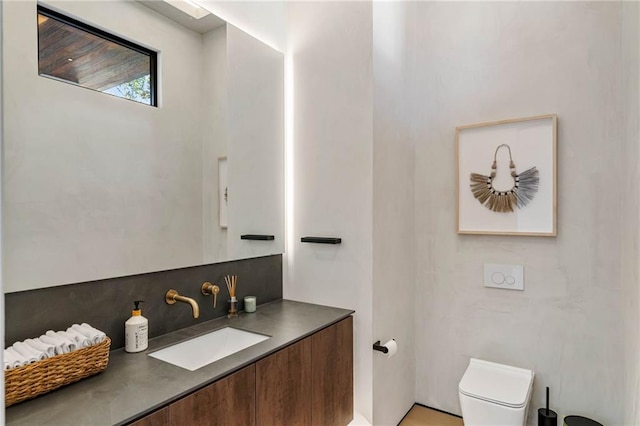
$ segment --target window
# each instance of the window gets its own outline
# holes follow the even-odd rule
[[[157,106],[157,83],[156,79],[157,53],[128,41],[51,10],[38,6],[38,41],[39,53],[38,62],[40,75],[152,106]]]

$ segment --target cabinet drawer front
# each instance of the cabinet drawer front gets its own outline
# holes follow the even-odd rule
[[[128,426],[167,426],[169,423],[169,407],[165,407],[148,415],[144,417],[139,420],[132,423]]]
[[[353,318],[349,317],[311,336],[313,357],[312,370],[312,381],[313,385],[312,400],[312,425],[317,426],[345,426],[353,420]]]
[[[285,425],[311,425],[311,341],[309,337],[303,340],[281,350],[256,363],[256,391],[257,395],[256,408],[257,421],[260,426]]]
[[[169,409],[170,425],[175,426],[248,426],[255,425],[255,363],[196,392],[170,405]]]

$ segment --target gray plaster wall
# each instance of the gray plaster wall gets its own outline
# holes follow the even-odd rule
[[[413,386],[416,365],[415,356],[414,304],[415,282],[414,159],[414,142],[411,137],[409,96],[410,82],[405,76],[407,71],[406,31],[407,3],[373,2],[373,78],[374,82],[373,123],[373,309],[373,340],[380,339],[383,343],[393,338],[398,343],[398,354],[389,358],[379,352],[373,353],[373,424],[387,425],[398,424],[415,402],[415,390]]]
[[[3,127],[3,116],[2,112],[3,104],[3,99],[2,86],[0,83],[0,129]],[[2,289],[2,281],[0,278],[0,311],[4,312],[4,295]],[[2,81],[2,33],[0,30],[0,81]],[[4,339],[4,319],[2,315],[0,315],[0,340]],[[0,156],[3,155],[3,133],[0,131]],[[1,207],[2,203],[0,199],[0,237],[2,234],[2,209]],[[0,424],[4,424],[5,418],[4,410],[0,410]],[[4,392],[0,392],[0,406],[4,406]],[[0,2],[0,23],[2,20],[2,14],[3,6]],[[4,369],[0,374],[0,381],[4,382]],[[2,161],[0,161],[0,173],[2,170]],[[2,256],[2,247],[0,247],[0,259]]]
[[[639,197],[640,175],[640,134],[639,130],[640,114],[639,106],[640,100],[640,74],[639,70],[640,48],[640,4],[636,2],[623,2],[622,48],[623,62],[622,74],[625,97],[624,120],[624,148],[626,153],[623,166],[627,171],[624,183],[623,211],[625,232],[623,238],[622,276],[625,298],[625,373],[626,381],[624,389],[624,424],[640,424],[640,275],[639,270],[640,218]]]
[[[623,214],[627,196],[637,206],[637,183],[631,183],[629,166],[637,162],[637,148],[625,143],[624,109],[627,101],[622,75],[624,56],[623,6],[622,2],[484,2],[480,3],[411,3],[407,23],[409,48],[416,57],[410,68],[416,150],[415,175],[416,287],[416,398],[421,403],[459,414],[458,385],[471,356],[526,368],[536,371],[531,413],[543,405],[545,386],[550,386],[552,407],[561,416],[576,412],[608,424],[624,424],[626,391],[625,351],[630,348],[637,355],[637,345],[628,343],[637,327],[633,319],[625,330],[625,317],[637,304],[637,270],[629,274],[632,283],[623,282],[623,258],[636,254],[637,224],[630,230],[625,225],[633,221]],[[558,237],[461,236],[456,234],[455,166],[454,129],[460,125],[543,114],[558,113]],[[483,263],[521,264],[525,269],[525,292],[486,289],[482,287]],[[635,251],[626,254],[624,240]],[[625,182],[634,189],[630,194],[625,191]],[[529,416],[529,424],[535,424],[535,414]]]
[[[372,421],[373,352],[372,347],[373,290],[372,279],[373,132],[372,30],[372,2],[333,2],[288,2],[287,34],[294,91],[293,95],[294,115],[292,165],[293,186],[290,193],[293,215],[290,219],[290,237],[287,253],[288,267],[284,295],[288,299],[352,309],[358,313],[354,317],[354,408],[356,417]],[[306,236],[342,237],[342,244],[332,245],[301,243],[300,238]]]

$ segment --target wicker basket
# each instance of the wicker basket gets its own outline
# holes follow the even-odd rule
[[[63,386],[80,380],[103,371],[107,367],[111,340],[107,337],[102,343],[77,350],[69,353],[56,356],[24,366],[5,371],[5,406],[9,406],[51,391]]]

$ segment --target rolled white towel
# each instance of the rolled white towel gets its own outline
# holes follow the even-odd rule
[[[52,331],[53,335],[43,335],[39,337],[39,340],[46,344],[50,344],[54,346],[55,354],[59,355],[70,352],[69,346],[69,342],[65,339],[58,336]]]
[[[94,344],[98,344],[103,342],[107,338],[106,334],[102,331],[97,329],[86,323],[83,323],[80,325],[75,324],[71,327],[80,333],[88,337]]]
[[[55,332],[51,330],[48,330],[45,334],[50,337],[57,337],[64,340],[63,341],[68,345],[68,352],[72,352],[79,348],[75,341],[72,337],[68,336],[65,332],[61,331]]]
[[[75,341],[78,347],[81,348],[87,347],[92,345],[92,341],[87,337],[73,329],[74,328],[69,327],[66,331],[66,334]]]
[[[15,342],[9,349],[13,349],[17,355],[19,360],[22,365],[27,365],[38,361],[39,357],[27,347],[24,343],[20,342]]]
[[[25,357],[34,356],[39,360],[47,359],[49,357],[46,351],[41,351],[34,348],[24,342],[16,342],[12,345],[17,352]]]
[[[52,357],[55,356],[55,347],[53,344],[43,343],[40,339],[36,338],[37,339],[26,339],[24,342],[31,347],[39,351],[47,353],[48,357]]]
[[[73,336],[68,333],[64,331],[56,331],[55,333],[56,335],[65,339],[69,342],[69,348],[70,352],[74,351],[81,348],[82,347],[80,343],[75,340],[74,336]]]
[[[20,355],[11,347],[4,350],[4,357],[3,361],[5,370],[19,367],[24,364],[20,361]]]
[[[74,330],[88,338],[91,339],[92,335],[89,328],[88,327],[84,327],[76,323],[69,327]]]

